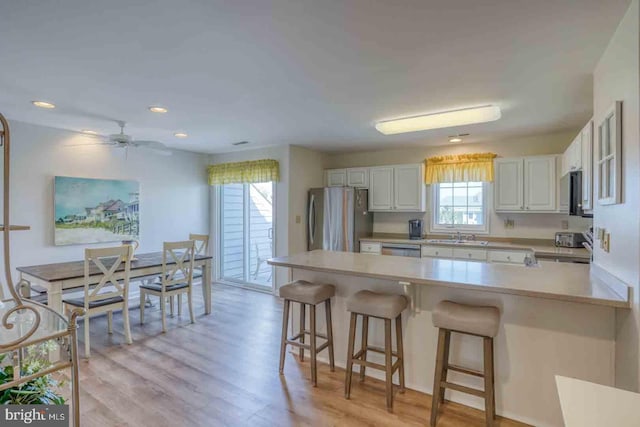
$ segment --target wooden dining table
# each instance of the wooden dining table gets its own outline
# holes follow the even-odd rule
[[[84,268],[84,260],[20,267],[16,267],[20,275],[20,283],[36,284],[46,289],[47,295],[47,303],[50,308],[62,313],[62,294],[64,290],[81,288],[85,285]],[[136,254],[135,259],[131,262],[130,279],[139,279],[162,275],[163,252],[148,253]],[[194,267],[202,269],[202,289],[206,314],[211,314],[211,298],[212,256],[204,255],[194,255]],[[93,264],[90,269],[90,277],[95,276],[97,284],[101,273]],[[113,278],[119,279],[123,278],[124,264],[123,262]],[[176,263],[173,261],[167,260],[168,265]]]

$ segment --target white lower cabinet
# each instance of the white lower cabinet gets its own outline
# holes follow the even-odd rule
[[[468,248],[453,248],[453,257],[458,259],[462,259],[482,261],[487,261],[487,251],[482,249]]]
[[[379,255],[381,254],[381,243],[375,242],[361,242],[360,245],[360,253],[363,253]]]
[[[448,247],[430,246],[422,246],[421,251],[421,257],[436,257],[449,258],[453,258],[453,248]]]
[[[503,263],[524,264],[525,259],[528,253],[529,252],[523,251],[511,251],[497,250],[493,250],[488,252],[488,261],[496,263]]]

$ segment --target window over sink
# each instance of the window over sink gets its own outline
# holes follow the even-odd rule
[[[432,184],[432,205],[431,231],[438,232],[459,232],[484,233],[488,232],[487,184],[483,182],[458,182],[456,183],[446,183]]]

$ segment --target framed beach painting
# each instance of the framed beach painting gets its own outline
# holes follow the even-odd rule
[[[55,245],[65,245],[110,242],[135,239],[139,239],[139,199],[140,193],[138,181],[98,179],[56,176],[54,180],[54,218],[55,228],[54,239]]]

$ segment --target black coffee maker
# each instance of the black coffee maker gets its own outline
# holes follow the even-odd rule
[[[409,220],[409,239],[414,240],[418,240],[422,239],[423,231],[423,220],[417,219],[411,219],[413,220]]]

